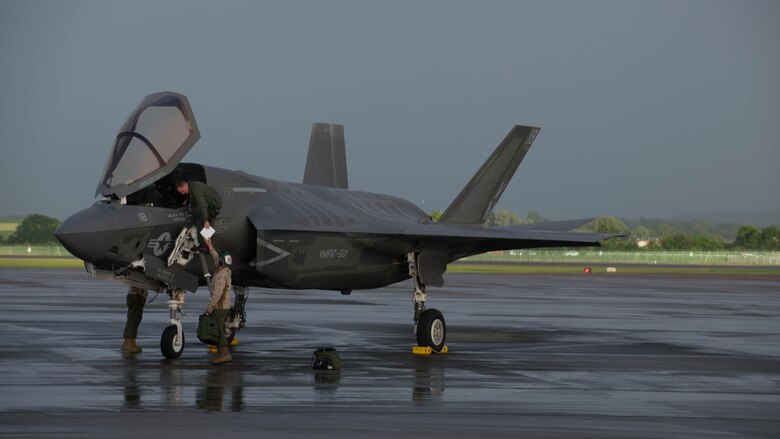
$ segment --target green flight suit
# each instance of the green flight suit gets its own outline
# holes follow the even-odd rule
[[[189,189],[188,203],[192,208],[195,222],[199,230],[203,228],[205,220],[210,223],[214,221],[218,215],[222,204],[222,198],[216,190],[207,184],[197,181],[188,182]]]
[[[128,309],[127,314],[127,320],[123,335],[123,338],[128,339],[133,339],[137,338],[137,331],[142,319],[144,306],[146,302],[148,291],[144,289],[135,287],[130,287],[129,292],[128,290],[126,301]]]

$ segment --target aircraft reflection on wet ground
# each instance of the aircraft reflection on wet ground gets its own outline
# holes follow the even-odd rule
[[[440,435],[471,438],[490,431],[491,437],[516,437],[521,432],[549,437],[710,437],[715,433],[755,437],[777,437],[780,400],[780,280],[760,280],[611,276],[452,275],[437,297],[448,308],[450,354],[413,357],[409,343],[408,309],[406,284],[347,296],[321,291],[253,290],[248,306],[254,311],[234,350],[234,362],[218,367],[208,364],[209,354],[194,336],[195,321],[206,302],[206,294],[187,295],[185,333],[191,343],[177,361],[159,358],[159,328],[167,323],[167,307],[158,299],[147,305],[138,340],[145,352],[125,357],[119,351],[126,310],[119,284],[89,279],[80,271],[0,269],[0,329],[5,337],[0,349],[0,437],[126,437],[131,428],[135,435],[158,432],[174,420],[181,435],[218,431],[222,424],[199,414],[213,411],[230,423],[235,437],[253,437],[259,430],[274,437],[322,430],[340,437],[382,437]],[[313,371],[310,365],[312,351],[323,344],[337,347],[344,367],[340,372]]]
[[[123,408],[132,409],[181,408],[192,406],[209,411],[240,411],[264,405],[274,405],[294,395],[294,390],[289,391],[275,387],[247,385],[246,377],[262,372],[250,368],[234,367],[221,367],[204,369],[190,369],[167,367],[159,367],[158,387],[152,383],[154,372],[128,356],[120,367],[123,371]],[[442,395],[444,391],[445,368],[421,365],[413,371],[412,385],[410,399],[417,402],[431,401]],[[312,371],[299,373],[305,382],[305,374],[310,376],[310,401],[337,401],[343,397],[350,399],[356,397],[349,391],[342,395],[338,393],[342,378],[342,371]]]

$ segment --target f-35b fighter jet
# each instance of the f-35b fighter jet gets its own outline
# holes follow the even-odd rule
[[[415,330],[418,345],[439,353],[445,347],[446,327],[442,313],[426,306],[426,286],[442,287],[447,264],[464,257],[496,250],[567,246],[593,246],[614,235],[569,233],[588,219],[492,228],[482,227],[540,130],[534,127],[514,126],[437,222],[413,203],[393,196],[348,189],[343,126],[318,122],[313,125],[303,183],[290,183],[193,163],[180,162],[201,136],[187,98],[171,91],[146,96],[118,132],[95,193],[102,196],[98,202],[64,220],[55,235],[72,254],[85,261],[86,269],[94,276],[108,277],[126,284],[169,293],[171,320],[161,339],[161,351],[167,358],[179,358],[184,348],[179,292],[207,285],[208,275],[215,267],[195,250],[192,214],[174,188],[176,180],[203,181],[217,190],[223,199],[221,213],[212,225],[217,231],[212,241],[220,251],[227,250],[233,255],[233,282],[236,294],[235,306],[224,330],[231,339],[244,324],[247,287],[334,290],[348,295],[354,290],[375,289],[411,278]]]

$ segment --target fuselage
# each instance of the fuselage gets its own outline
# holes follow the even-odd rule
[[[219,216],[212,224],[217,232],[212,241],[217,250],[233,254],[233,278],[236,285],[294,289],[323,289],[344,290],[377,288],[408,278],[404,255],[415,250],[410,242],[392,238],[392,234],[380,236],[359,232],[379,224],[385,229],[402,231],[410,225],[427,221],[427,214],[412,203],[399,198],[381,194],[284,182],[251,175],[244,172],[182,163],[180,169],[215,188],[222,197],[223,203]],[[171,189],[172,179],[164,178],[144,190],[158,195],[128,197],[128,201],[105,199],[66,219],[55,234],[71,253],[101,269],[115,271],[147,257],[166,258],[172,249],[174,240],[183,229],[192,225],[191,210],[173,195]],[[196,257],[182,268],[200,278],[200,284],[205,285],[202,266]]]

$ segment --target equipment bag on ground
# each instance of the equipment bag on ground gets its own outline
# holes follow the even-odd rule
[[[317,348],[312,357],[312,365],[313,369],[322,370],[341,370],[341,359],[335,348],[329,346]]]
[[[199,321],[197,329],[197,336],[200,341],[206,344],[213,345],[217,345],[219,341],[219,329],[216,320],[211,315],[205,314],[201,314],[199,317]]]

